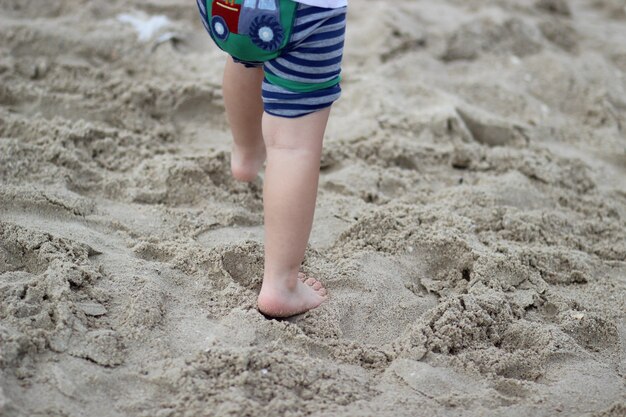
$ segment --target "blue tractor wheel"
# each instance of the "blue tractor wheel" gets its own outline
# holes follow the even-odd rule
[[[228,37],[230,32],[227,25],[225,20],[220,16],[213,16],[211,20],[211,29],[214,35],[220,40],[226,40]]]
[[[254,18],[250,25],[250,38],[255,45],[267,51],[276,51],[282,43],[284,38],[284,31],[276,18],[270,15],[261,15]]]

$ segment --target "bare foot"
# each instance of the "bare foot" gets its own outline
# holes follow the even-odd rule
[[[297,285],[292,289],[271,286],[264,282],[258,298],[258,308],[260,312],[267,316],[281,318],[287,317],[303,313],[319,306],[327,297],[327,292],[321,283],[314,278],[306,277],[301,271],[298,275]]]
[[[253,181],[256,177],[264,162],[266,157],[266,152],[264,143],[262,141],[258,147],[245,147],[239,146],[233,143],[231,154],[231,171],[234,178],[240,181],[249,182]]]

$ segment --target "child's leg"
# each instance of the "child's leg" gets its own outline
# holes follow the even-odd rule
[[[227,118],[230,125],[233,137],[233,142],[231,158],[231,168],[233,176],[237,179],[243,181],[251,181],[255,179],[265,159],[265,147],[262,134],[262,127],[263,103],[261,97],[261,86],[264,75],[262,68],[248,68],[228,58],[225,67],[223,81],[223,92]]]
[[[316,307],[325,300],[326,290],[313,278],[303,281],[298,274],[312,227],[319,176],[319,171],[323,137],[330,111],[329,107],[322,110],[297,118],[276,117],[268,114],[263,114],[263,131],[267,152],[267,162],[264,181],[265,243],[265,269],[262,288],[258,300],[259,310],[268,315],[276,317],[285,317],[304,312]]]

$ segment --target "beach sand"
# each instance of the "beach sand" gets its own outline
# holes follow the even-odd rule
[[[250,184],[235,183],[229,173],[229,137],[220,86],[224,57],[203,30],[193,1],[164,0],[124,1],[49,0],[45,2],[0,0],[0,416],[391,416],[626,416],[626,3],[622,0],[446,0],[350,1],[341,99],[335,104],[326,136],[315,222],[303,270],[324,282],[331,296],[320,308],[287,321],[266,320],[255,308],[263,266],[262,177]]]

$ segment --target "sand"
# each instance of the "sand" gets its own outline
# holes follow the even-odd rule
[[[330,301],[312,312],[284,321],[267,320],[254,309],[262,273],[262,177],[250,184],[235,183],[229,172],[229,139],[220,87],[224,55],[211,44],[200,23],[194,3],[171,0],[118,1],[50,0],[43,2],[0,0],[0,416],[17,416],[555,416],[626,416],[626,3],[622,0],[533,0],[351,1],[342,97],[334,107],[326,138],[315,222],[303,269],[323,281],[330,291]]]

